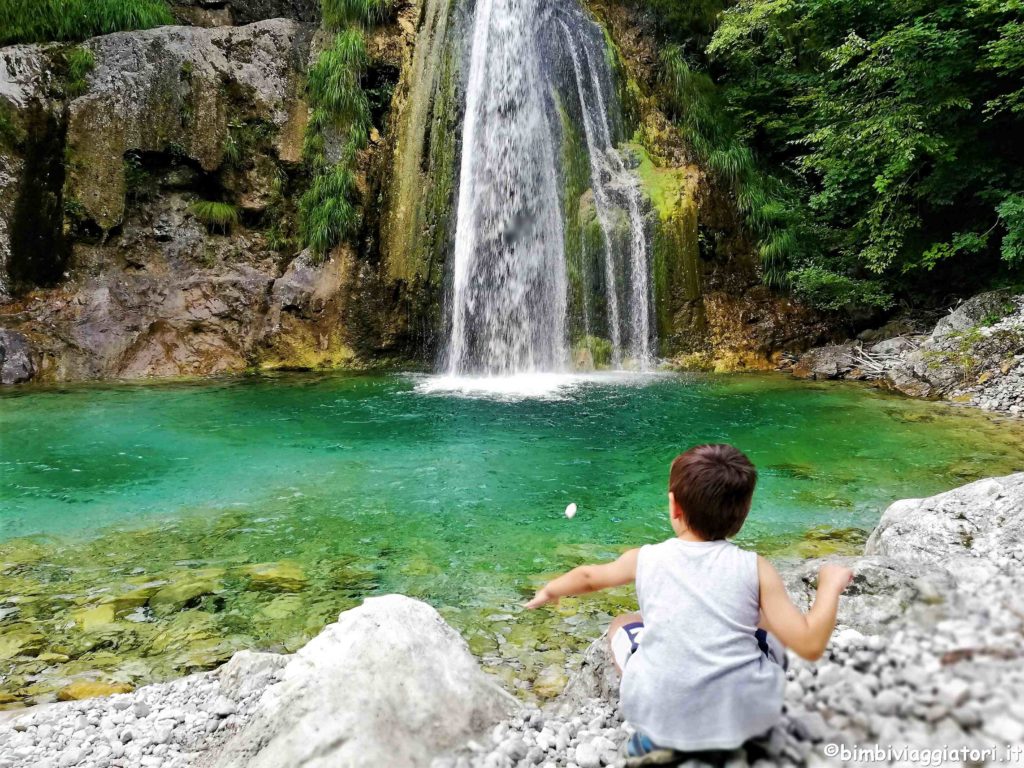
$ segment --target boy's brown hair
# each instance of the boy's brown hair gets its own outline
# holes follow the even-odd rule
[[[733,446],[725,444],[698,445],[678,456],[671,465],[669,487],[676,501],[683,509],[687,526],[696,534],[707,540],[716,540],[730,537],[739,532],[748,515],[757,478],[757,471],[747,456]]]

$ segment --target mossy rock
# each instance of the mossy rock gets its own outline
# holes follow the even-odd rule
[[[794,547],[794,551],[799,557],[808,559],[821,557],[843,555],[858,555],[862,553],[867,537],[867,532],[858,528],[851,528],[833,529],[821,527],[809,529]]]
[[[45,644],[45,637],[29,625],[17,625],[0,636],[0,659],[9,659],[19,656],[35,656],[41,651]]]
[[[174,581],[156,591],[150,598],[148,604],[156,610],[163,612],[173,611],[187,606],[203,596],[215,594],[223,588],[219,579],[212,575],[198,573],[194,575],[187,573],[182,575],[181,581]]]
[[[249,589],[259,591],[298,592],[306,587],[308,580],[303,570],[298,564],[283,561],[276,563],[265,563],[248,566],[241,569],[241,574],[249,579]]]
[[[277,596],[259,611],[260,618],[268,619],[277,622],[300,616],[303,610],[303,602],[301,597],[297,595],[290,594]]]
[[[148,604],[167,582],[161,581],[151,583],[125,593],[105,597],[101,602],[101,606],[112,606],[117,616]]]
[[[115,606],[112,604],[102,604],[100,605],[91,607],[71,612],[71,616],[77,627],[83,631],[87,632],[91,632],[104,627],[113,623],[115,619]]]
[[[568,682],[568,678],[563,665],[550,665],[541,670],[534,681],[532,688],[535,695],[543,699],[549,699],[554,698],[561,694]]]
[[[75,701],[98,697],[107,696],[131,692],[133,688],[130,684],[124,683],[107,682],[96,680],[77,680],[59,690],[56,697],[60,701]]]
[[[153,653],[161,653],[170,650],[188,647],[191,643],[219,636],[214,616],[206,611],[190,610],[176,614],[154,637],[149,650]]]
[[[56,664],[61,664],[69,661],[71,657],[63,653],[49,652],[39,653],[37,658],[39,661]]]

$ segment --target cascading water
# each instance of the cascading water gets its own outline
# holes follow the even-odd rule
[[[563,156],[564,128],[559,115],[568,113],[583,128],[594,208],[603,235],[600,301],[584,292],[581,324],[588,340],[593,326],[607,333],[613,365],[647,368],[653,357],[651,283],[643,198],[639,181],[615,146],[617,106],[602,33],[574,0],[477,0],[472,24],[452,276],[446,368],[451,375],[507,375],[525,372],[565,370],[570,364],[569,278],[566,265]],[[628,237],[615,229],[620,219],[628,229]]]

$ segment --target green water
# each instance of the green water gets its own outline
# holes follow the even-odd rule
[[[885,506],[898,498],[931,494],[980,477],[1024,469],[1024,429],[976,412],[895,397],[859,386],[797,383],[778,376],[674,377],[583,382],[544,399],[497,399],[419,392],[420,379],[403,376],[288,375],[187,384],[13,391],[0,398],[0,607],[0,704],[45,700],[77,676],[137,684],[216,665],[240,647],[294,649],[362,596],[397,591],[429,600],[463,631],[475,652],[510,681],[550,680],[598,632],[611,613],[629,605],[631,592],[564,603],[558,610],[520,616],[517,605],[538,583],[538,576],[666,537],[665,489],[668,462],[689,444],[729,441],[746,450],[762,472],[752,512],[740,542],[765,552],[810,554],[860,543]],[[562,512],[571,501],[580,509],[571,522]]]

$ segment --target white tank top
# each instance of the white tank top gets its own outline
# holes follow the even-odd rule
[[[754,633],[759,619],[759,582],[756,553],[742,550],[728,541],[689,542],[674,538],[659,544],[641,547],[637,561],[636,590],[645,629],[638,648],[625,666],[620,691],[624,717],[658,746],[690,751],[736,748],[749,739],[763,734],[780,719],[785,675],[782,667],[763,656]]]

